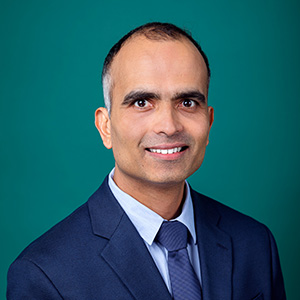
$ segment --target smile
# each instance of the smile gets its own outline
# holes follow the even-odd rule
[[[163,154],[165,155],[177,153],[182,151],[186,149],[188,147],[173,147],[175,148],[165,149],[149,148],[147,150],[153,153]]]

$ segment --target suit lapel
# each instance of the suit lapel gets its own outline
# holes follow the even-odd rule
[[[232,248],[231,239],[229,235],[218,228],[218,224],[221,218],[214,204],[214,201],[202,195],[197,193],[192,190],[192,197],[194,205],[194,209],[198,246],[200,259],[202,282],[203,300],[216,300],[214,299],[230,300],[232,295]]]
[[[108,186],[107,177],[103,184],[89,200],[89,207],[94,234],[108,239],[108,243],[101,253],[102,258],[106,261],[115,272],[122,282],[124,283],[135,299],[142,300],[146,299],[153,300],[163,300],[172,299],[165,284],[151,256],[142,239],[135,228],[114,197]]]
[[[147,299],[151,300],[164,299],[171,299],[170,295],[156,266],[144,243],[125,214],[124,214],[117,229],[102,253],[102,257],[107,261],[134,296],[137,299]],[[130,236],[128,239],[128,232]]]

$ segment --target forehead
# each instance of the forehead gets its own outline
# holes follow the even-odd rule
[[[151,40],[143,36],[138,36],[128,40],[115,57],[112,63],[110,72],[113,82],[114,87],[120,87],[124,89],[130,89],[132,85],[137,88],[143,88],[152,84],[158,89],[163,84],[165,88],[169,83],[178,87],[187,83],[196,82],[201,83],[208,81],[208,77],[206,65],[203,58],[196,47],[190,41],[184,37],[178,40]]]

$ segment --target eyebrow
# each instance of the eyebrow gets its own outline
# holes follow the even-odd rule
[[[123,101],[122,104],[123,105],[127,105],[135,101],[143,99],[147,100],[150,99],[160,99],[160,96],[156,93],[144,91],[138,90],[136,91],[132,91],[125,96]]]
[[[172,100],[185,99],[197,99],[199,102],[206,103],[206,99],[204,95],[200,91],[196,90],[189,90],[187,91],[179,92],[175,94],[172,98]]]
[[[154,99],[158,100],[162,98],[161,97],[160,95],[154,92],[150,92],[141,90],[134,90],[127,94],[124,98],[122,105],[127,105],[135,101],[143,99],[147,100],[150,99]],[[177,92],[171,99],[172,101],[182,99],[195,99],[199,101],[199,102],[206,103],[206,99],[204,95],[200,91],[196,90],[186,90],[188,91]]]

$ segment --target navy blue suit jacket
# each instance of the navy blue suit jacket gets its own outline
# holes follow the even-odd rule
[[[35,241],[24,250],[11,266],[8,273],[8,281],[7,296],[8,300],[41,299],[99,299],[112,300],[125,299],[148,300],[167,300],[172,298],[155,264],[142,239],[131,222],[110,191],[106,178],[104,182],[86,203]],[[204,300],[281,300],[286,298],[276,245],[271,233],[264,225],[209,198],[191,190],[194,207],[196,228],[201,266],[203,297]]]

